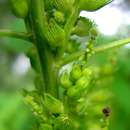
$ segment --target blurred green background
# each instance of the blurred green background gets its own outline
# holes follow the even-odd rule
[[[24,104],[23,99],[20,93],[21,89],[24,88],[33,89],[33,81],[34,73],[30,66],[29,60],[24,54],[31,46],[30,44],[24,41],[8,38],[1,38],[0,41],[0,130],[30,130],[35,122],[35,120],[32,115],[30,109]],[[106,51],[108,52],[98,54],[92,57],[90,63],[97,65],[101,67],[106,64],[106,65],[110,63],[115,64],[113,67],[114,72],[113,74],[114,80],[111,82],[105,82],[108,87],[113,94],[112,103],[112,112],[110,122],[110,130],[130,130],[130,123],[129,125],[130,117],[130,45],[114,50]],[[112,8],[116,9],[122,13],[119,13],[119,19],[112,19],[112,13],[108,17],[108,21],[111,19],[111,21],[117,21],[113,24],[108,22],[107,24],[103,25],[103,18],[99,20],[95,18],[97,25],[98,23],[100,27],[100,22],[104,28],[100,28],[101,33],[97,39],[96,45],[102,44],[106,44],[111,41],[124,38],[130,36],[130,8],[129,10],[130,0],[115,0],[110,6],[106,7],[99,12],[93,13],[89,13],[90,19],[97,16],[105,17],[101,15],[104,14],[104,9],[106,8],[109,13]],[[6,28],[7,29],[11,29],[15,31],[26,31],[24,25],[23,21],[13,16],[10,10],[7,0],[0,0],[0,28],[2,29]],[[116,29],[115,33],[111,32],[113,28]],[[119,20],[124,22],[119,24]]]

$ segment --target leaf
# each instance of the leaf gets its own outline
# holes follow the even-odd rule
[[[110,3],[111,2],[113,1],[111,0],[80,0],[80,6],[79,4],[80,10],[93,11],[97,10],[106,5]]]

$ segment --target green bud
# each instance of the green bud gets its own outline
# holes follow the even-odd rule
[[[17,17],[21,18],[25,18],[27,16],[29,8],[28,5],[29,7],[28,0],[10,0],[10,3],[12,11],[15,15]]]
[[[56,21],[56,22],[60,23],[64,23],[65,20],[64,15],[63,13],[59,11],[55,11],[54,13],[54,17]]]
[[[46,108],[47,108],[49,112],[54,113],[63,113],[64,112],[64,108],[63,103],[59,100],[55,98],[49,94],[46,93],[44,96],[44,104]]]
[[[89,68],[85,68],[84,70],[83,68],[82,74],[83,76],[87,76],[88,77],[92,76],[92,70]]]
[[[79,3],[80,10],[93,11],[97,10],[106,5],[110,3],[111,2],[113,1],[111,0],[80,0],[80,5]]]
[[[89,84],[91,80],[90,79],[89,77],[83,76],[77,80],[75,86],[72,87],[68,89],[67,94],[68,96],[73,97],[77,96],[78,97],[86,88]]]
[[[65,72],[61,75],[60,82],[62,86],[62,87],[67,88],[71,87],[72,85],[72,83],[69,78],[69,74],[66,72]]]
[[[77,86],[72,86],[74,87],[69,88],[67,92],[67,95],[70,97],[80,97],[80,95],[79,90],[75,87]]]
[[[46,31],[45,36],[47,39],[51,47],[57,47],[62,46],[63,41],[64,43],[65,37],[65,33],[63,29],[58,25],[54,19],[52,19],[49,21],[49,25],[47,26],[46,27],[47,30]]]
[[[72,71],[71,69],[70,75],[73,81],[74,80],[75,80],[79,79],[82,73],[81,72],[81,66],[78,64],[74,64],[72,67]]]
[[[40,128],[38,129],[41,130],[53,130],[52,126],[48,124],[41,124]]]
[[[33,97],[29,95],[27,95],[24,99],[25,103],[27,103],[31,108],[34,113],[34,114],[38,116],[38,115],[42,114],[42,109],[40,105],[35,101],[34,102],[34,97]]]
[[[80,78],[79,78],[76,83],[77,88],[80,90],[84,89],[85,88],[89,85],[90,81],[90,78],[85,76],[84,76]]]

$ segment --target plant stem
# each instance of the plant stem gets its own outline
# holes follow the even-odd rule
[[[80,12],[79,13],[78,5],[79,1],[76,1],[75,6],[75,7],[72,12],[72,13],[69,18],[64,28],[64,29],[66,33],[66,37],[68,40],[68,36],[69,37],[75,23],[78,17]]]
[[[14,32],[10,30],[1,29],[0,32],[0,37],[3,36],[4,37],[8,37],[20,39],[31,42],[31,40],[32,34],[21,32]]]
[[[62,66],[67,64],[77,59],[81,56],[85,54],[87,52],[84,50],[77,52],[67,56],[61,59],[60,63],[59,61],[59,66]]]
[[[130,43],[130,38],[125,38],[127,39],[121,39],[123,40],[116,41],[109,43],[105,44],[107,45],[98,46],[100,47],[95,47],[94,50],[95,53],[102,52],[106,50],[107,50],[120,47],[120,46]]]
[[[127,39],[124,39],[117,41],[112,42],[107,44],[108,45],[104,45],[97,47],[95,47],[94,50],[95,53],[102,52],[106,50],[107,50],[119,47],[124,45],[130,43],[130,38],[125,38]],[[67,64],[73,61],[78,59],[78,58],[86,53],[86,50],[82,50],[82,51],[77,52],[67,56],[64,58],[59,62],[59,66],[62,66]]]
[[[32,20],[33,30],[35,37],[34,39],[36,40],[36,45],[38,52],[41,65],[43,76],[43,80],[45,84],[44,86],[45,88],[45,92],[52,94],[54,97],[58,97],[58,87],[57,82],[58,72],[54,66],[54,59],[53,54],[50,47],[49,46],[48,42],[44,36],[44,22],[45,22],[43,17],[44,9],[44,5],[43,0],[32,0],[32,7],[31,12]]]

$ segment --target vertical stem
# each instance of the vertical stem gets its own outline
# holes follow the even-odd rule
[[[37,41],[37,45],[36,45],[37,47],[40,59],[40,63],[41,63],[42,70],[44,77],[45,86],[45,90],[47,93],[51,93],[52,95],[56,97],[58,96],[58,92],[57,79],[57,74],[58,76],[56,69],[54,65],[54,61],[53,56],[50,49],[47,45],[42,43],[43,41],[38,38]]]
[[[53,54],[49,46],[48,42],[44,36],[44,21],[45,23],[43,16],[45,12],[44,11],[44,5],[43,0],[32,0],[31,5],[31,15],[33,30],[34,34],[34,38],[36,42],[36,46],[37,48],[40,61],[43,75],[43,79],[45,84],[45,90],[46,92],[51,94],[56,97],[58,96],[58,92],[57,79],[58,71],[56,71],[56,69],[54,65],[54,59]]]

